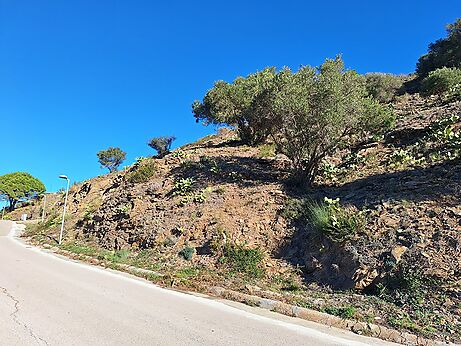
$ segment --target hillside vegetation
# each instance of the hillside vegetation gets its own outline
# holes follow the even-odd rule
[[[163,285],[207,292],[215,285],[279,300],[340,316],[391,327],[446,341],[461,341],[461,104],[459,64],[444,64],[439,43],[420,62],[418,68],[425,73],[409,77],[378,74],[359,75],[345,69],[341,59],[328,60],[318,69],[304,67],[297,71],[268,69],[237,79],[233,83],[219,82],[192,108],[196,119],[207,124],[225,124],[217,133],[169,152],[174,137],[158,137],[149,143],[159,154],[153,157],[141,158],[131,166],[72,186],[69,196],[68,216],[63,249],[94,258],[114,266],[127,264],[155,271],[148,278]],[[35,243],[56,245],[64,197],[58,193],[45,221],[30,227],[26,235]],[[7,215],[13,219],[25,210],[38,216],[41,206],[36,203]],[[457,42],[461,24],[460,20],[449,28],[447,40]],[[432,71],[426,71],[432,60],[437,61]]]

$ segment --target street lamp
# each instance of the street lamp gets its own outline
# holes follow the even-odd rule
[[[61,227],[60,235],[59,240],[59,245],[61,245],[64,227],[65,216],[66,212],[67,205],[68,193],[69,189],[70,181],[66,175],[60,175],[58,178],[67,180],[67,187],[65,196],[65,200],[63,212]]]

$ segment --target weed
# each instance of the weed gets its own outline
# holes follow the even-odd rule
[[[325,197],[325,202],[320,204],[318,203],[310,203],[310,220],[314,228],[323,234],[332,241],[340,243],[352,238],[355,234],[364,230],[365,226],[365,218],[362,212],[357,212],[351,207],[341,207],[338,199],[333,200]]]
[[[285,202],[285,204],[282,211],[281,212],[281,216],[282,216],[286,219],[292,221],[298,220],[301,216],[304,216],[306,201],[301,199],[292,198],[288,198]]]
[[[195,248],[189,246],[185,246],[179,253],[179,255],[184,258],[184,259],[189,261],[192,260],[193,256],[195,252]]]
[[[259,151],[259,157],[264,158],[268,158],[276,156],[276,145],[274,144],[265,144],[258,147]]]
[[[253,249],[247,248],[242,245],[230,244],[226,244],[224,248],[224,255],[222,261],[228,264],[231,268],[237,272],[246,274],[252,277],[257,278],[263,276],[264,272],[262,266],[263,255],[260,249],[257,248]]]
[[[351,318],[355,315],[356,311],[355,307],[349,306],[345,306],[347,307],[326,307],[321,310],[326,313],[339,317],[343,319],[347,319]]]

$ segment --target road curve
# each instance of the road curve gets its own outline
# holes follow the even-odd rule
[[[69,261],[26,245],[14,237],[14,223],[0,220],[0,345],[207,345],[392,345],[384,341],[360,336],[344,331],[234,303],[209,299],[163,289],[137,278],[87,265]]]

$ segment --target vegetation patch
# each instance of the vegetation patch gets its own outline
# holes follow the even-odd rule
[[[366,223],[365,217],[362,212],[357,211],[351,207],[341,207],[338,199],[333,200],[325,197],[325,203],[311,203],[310,208],[310,220],[315,230],[325,235],[329,239],[334,242],[341,243],[352,238],[357,233],[364,231]]]
[[[224,251],[222,261],[223,262],[229,265],[232,270],[236,272],[245,274],[251,277],[256,278],[262,277],[264,274],[262,263],[263,259],[263,254],[259,248],[252,249],[248,248],[243,245],[231,244],[226,244],[224,247]]]
[[[141,163],[135,166],[135,169],[131,172],[126,175],[126,180],[131,183],[143,183],[149,181],[154,175],[156,171],[156,166],[155,162],[151,161],[149,162]]]

